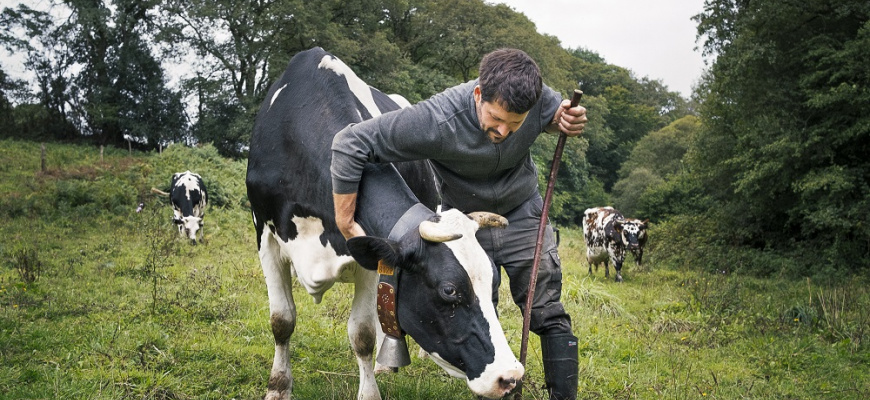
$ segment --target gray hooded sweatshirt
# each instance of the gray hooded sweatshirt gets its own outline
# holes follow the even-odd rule
[[[474,80],[448,89],[418,104],[349,126],[340,131],[333,140],[331,169],[334,192],[339,194],[356,193],[365,163],[383,163],[426,159],[430,160],[441,186],[442,201],[446,206],[466,212],[486,211],[504,215],[532,197],[538,190],[537,171],[529,151],[532,144],[552,120],[561,102],[561,96],[547,86],[543,86],[541,98],[531,110],[521,127],[500,144],[493,144],[481,129],[473,96],[473,90],[478,83]]]

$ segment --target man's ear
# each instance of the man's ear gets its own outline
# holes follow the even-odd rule
[[[397,243],[386,239],[368,236],[358,236],[347,240],[347,246],[353,258],[364,268],[370,270],[378,270],[378,261],[382,260],[391,267],[395,267],[399,264],[400,254]]]

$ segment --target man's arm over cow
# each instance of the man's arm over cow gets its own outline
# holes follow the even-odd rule
[[[363,235],[364,231],[354,220],[357,187],[365,164],[369,162],[378,163],[430,159],[436,159],[450,149],[451,134],[458,134],[448,126],[453,123],[438,101],[451,101],[449,96],[435,100],[431,99],[413,106],[347,127],[338,133],[333,141],[331,170],[333,178],[333,192],[337,226],[346,238]],[[571,101],[563,100],[552,116],[544,120],[551,123],[540,125],[547,131],[564,132],[571,137],[581,134],[587,120],[585,107],[569,108]],[[476,132],[460,132],[465,135],[478,133],[485,136],[479,127],[475,127]],[[545,87],[545,92],[557,97],[559,95]]]
[[[364,231],[354,218],[356,209],[357,189],[366,163],[379,163],[408,161],[433,158],[440,151],[442,138],[432,110],[427,109],[428,105],[421,104],[415,107],[406,108],[384,114],[378,117],[347,126],[334,137],[332,148],[332,162],[331,167],[336,224],[345,238],[365,235]]]

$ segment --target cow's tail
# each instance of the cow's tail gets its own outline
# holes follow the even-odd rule
[[[169,193],[162,191],[154,187],[152,187],[151,190],[152,193],[162,196],[167,197],[171,196],[170,195]]]

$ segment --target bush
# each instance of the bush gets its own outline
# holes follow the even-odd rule
[[[120,214],[126,214],[136,206],[136,189],[129,185],[129,183],[116,177],[106,176],[93,181],[73,179],[56,181],[55,205],[58,210],[69,210],[78,214],[91,215],[104,211]]]

